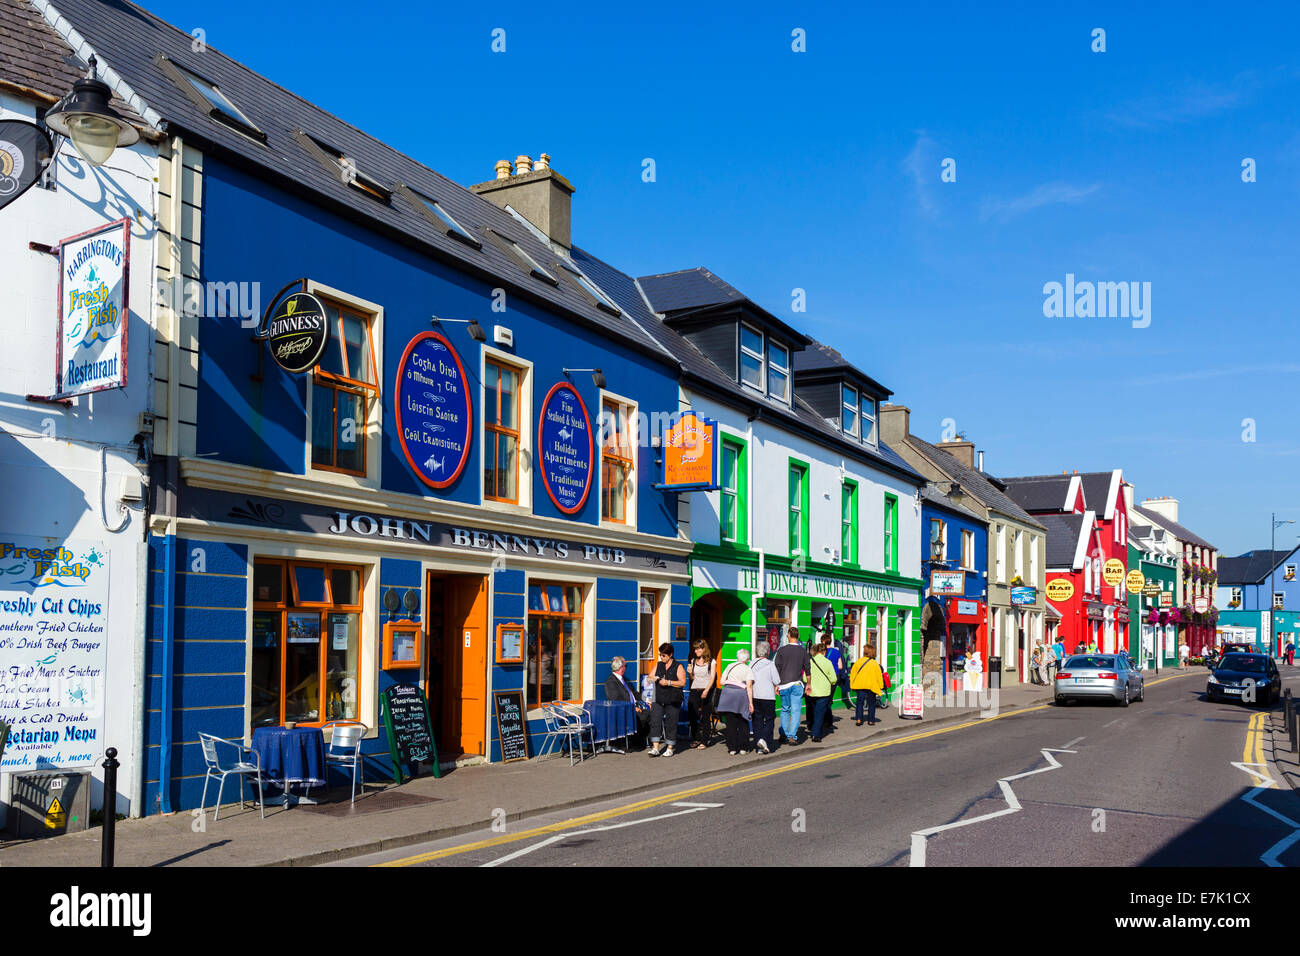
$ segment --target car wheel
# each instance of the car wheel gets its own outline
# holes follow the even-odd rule
[[[1130,695],[1129,686],[1126,680],[1124,687],[1124,695],[1120,706],[1127,707],[1130,705]]]
[[[1138,702],[1143,702],[1145,698],[1145,684],[1143,680],[1139,685],[1139,695],[1137,699]]]

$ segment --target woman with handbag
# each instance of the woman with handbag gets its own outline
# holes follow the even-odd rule
[[[863,656],[854,664],[850,676],[850,688],[855,691],[856,703],[855,726],[861,726],[864,721],[863,708],[864,703],[868,706],[865,721],[869,726],[879,723],[875,716],[877,700],[884,690],[884,674],[876,658],[876,647],[869,643],[864,648]]]
[[[720,685],[720,696],[716,711],[726,718],[725,734],[728,752],[733,755],[748,753],[749,723],[753,710],[753,673],[748,664],[749,652],[742,647],[737,653],[737,660],[728,666],[721,676]]]
[[[650,733],[652,746],[647,755],[652,757],[673,755],[684,689],[687,679],[685,668],[674,659],[674,648],[670,642],[665,642],[658,647],[659,661],[654,672],[655,684],[655,696],[651,711]],[[660,749],[660,741],[666,742],[666,748]]]
[[[692,644],[692,657],[688,665],[690,681],[690,692],[688,712],[693,748],[702,749],[707,746],[711,736],[711,721],[713,702],[713,694],[716,677],[716,665],[706,641],[698,639]]]
[[[812,742],[820,742],[823,735],[823,726],[830,708],[831,696],[836,685],[836,675],[834,665],[824,657],[824,645],[815,641],[812,646],[812,657],[810,661],[810,680],[807,694],[810,718],[810,733]]]

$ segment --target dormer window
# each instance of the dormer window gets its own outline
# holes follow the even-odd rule
[[[845,384],[842,388],[842,419],[841,424],[843,432],[847,435],[856,437],[859,433],[859,398],[857,390]]]
[[[764,347],[763,334],[742,322],[740,333],[740,374],[741,382],[762,391],[765,383],[764,368]]]
[[[789,392],[790,364],[789,351],[786,347],[774,342],[768,342],[768,395],[784,403],[789,403],[790,399]]]
[[[862,439],[865,443],[875,446],[877,442],[876,425],[877,413],[876,400],[864,394],[861,399],[860,410]]]

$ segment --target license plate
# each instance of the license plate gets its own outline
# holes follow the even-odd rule
[[[1226,687],[1222,689],[1225,694],[1236,695],[1240,695],[1243,691],[1239,688],[1228,688]]]
[[[1095,682],[1095,679],[1091,678],[1074,678],[1074,682],[1077,684],[1086,684]]]

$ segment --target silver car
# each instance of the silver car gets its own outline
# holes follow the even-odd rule
[[[1132,700],[1144,700],[1144,678],[1125,653],[1110,654],[1077,654],[1070,657],[1059,667],[1055,680],[1054,694],[1056,703],[1061,706],[1073,699],[1107,699],[1116,701],[1127,707]]]

